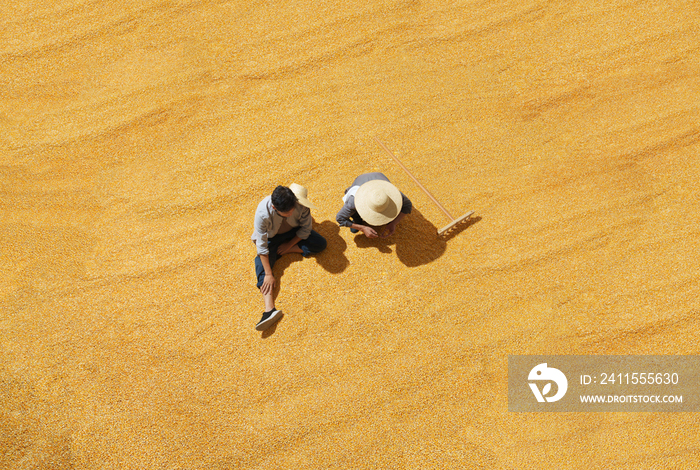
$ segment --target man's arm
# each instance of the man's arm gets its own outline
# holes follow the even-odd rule
[[[293,249],[293,247],[299,243],[302,239],[299,236],[295,236],[294,238],[287,242],[279,246],[277,252],[280,255],[286,254],[288,252]]]
[[[271,293],[274,288],[275,283],[275,279],[273,275],[269,260],[269,254],[260,254],[259,256],[263,266],[265,273],[264,281],[260,289],[262,294],[265,295]]]
[[[356,213],[353,196],[351,196],[337,214],[336,219],[339,225],[362,231],[368,238],[375,238],[378,236],[376,231],[370,227],[352,222],[349,218]]]
[[[256,243],[257,253],[260,255],[266,255],[269,253],[268,246],[268,232],[272,226],[272,220],[266,217],[263,213],[257,212],[254,219],[254,232],[253,237]]]
[[[371,227],[353,223],[350,228],[352,228],[358,230],[362,232],[369,238],[377,238],[378,236],[376,230]]]
[[[307,239],[311,233],[312,227],[312,219],[309,208],[304,207],[298,204],[295,211],[300,210],[296,220],[299,228],[297,229],[295,237],[289,241],[279,246],[278,251],[277,249],[278,254],[282,255],[288,252],[301,241]]]
[[[354,228],[353,223],[349,218],[355,213],[354,200],[351,196],[338,213],[337,212],[336,219],[337,223],[342,227],[349,227]]]
[[[300,210],[297,220],[298,227],[296,234],[299,240],[304,240],[308,238],[312,230],[312,224],[313,220],[312,218],[310,209],[302,206],[298,203],[298,207]]]
[[[401,213],[404,214],[410,214],[412,210],[412,203],[411,201],[405,194],[401,193],[402,199],[402,204]]]

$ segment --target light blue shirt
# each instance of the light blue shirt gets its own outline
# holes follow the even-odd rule
[[[257,248],[257,253],[264,255],[269,254],[268,245],[268,241],[277,234],[282,226],[284,221],[292,228],[298,227],[296,234],[300,239],[304,240],[308,238],[312,229],[312,218],[310,213],[310,209],[297,202],[291,215],[285,218],[278,214],[273,208],[271,201],[271,197],[269,195],[261,201],[257,207],[254,220],[254,231],[251,238],[256,244]]]

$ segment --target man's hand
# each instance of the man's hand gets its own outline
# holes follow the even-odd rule
[[[377,238],[378,236],[377,232],[372,228],[371,227],[363,226],[362,231],[368,238]]]
[[[277,250],[277,254],[281,256],[287,253],[303,253],[303,249],[297,245],[303,240],[297,236],[295,237],[279,246]]]
[[[275,283],[275,279],[273,275],[271,274],[266,274],[262,285],[260,289],[262,294],[265,295],[272,293]]]
[[[381,238],[387,238],[391,236],[395,232],[397,223],[393,222],[392,222],[388,224],[384,230],[381,235]]]
[[[401,220],[405,218],[406,214],[404,213],[399,213],[398,217],[388,224],[380,237],[385,238],[390,237],[395,231],[397,226]]]
[[[289,244],[291,243],[289,242],[283,244],[278,247],[277,252],[278,255],[282,255],[286,253],[290,250],[293,245]]]

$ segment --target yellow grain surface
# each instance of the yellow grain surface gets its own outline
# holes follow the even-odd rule
[[[27,0],[1,2],[0,31],[0,469],[194,469],[697,468],[700,444],[696,414],[519,414],[507,412],[507,354],[698,354],[700,170],[700,6],[696,0],[487,1],[344,1]],[[276,304],[286,315],[272,332],[262,335],[253,329],[263,307],[252,273],[252,217],[257,203],[278,184],[305,184],[314,203],[316,227],[329,241],[328,251],[313,260],[290,254],[275,269],[282,287]],[[342,192],[358,173],[381,170],[413,200],[416,209],[388,242],[366,242],[334,224]],[[383,141],[455,216],[475,209],[476,222],[446,241],[434,233],[449,221],[373,141]]]

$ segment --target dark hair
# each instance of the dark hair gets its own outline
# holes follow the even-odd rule
[[[282,212],[286,212],[294,208],[297,201],[297,198],[293,192],[288,187],[282,186],[277,186],[273,192],[271,196],[271,200],[273,205],[277,211]]]

